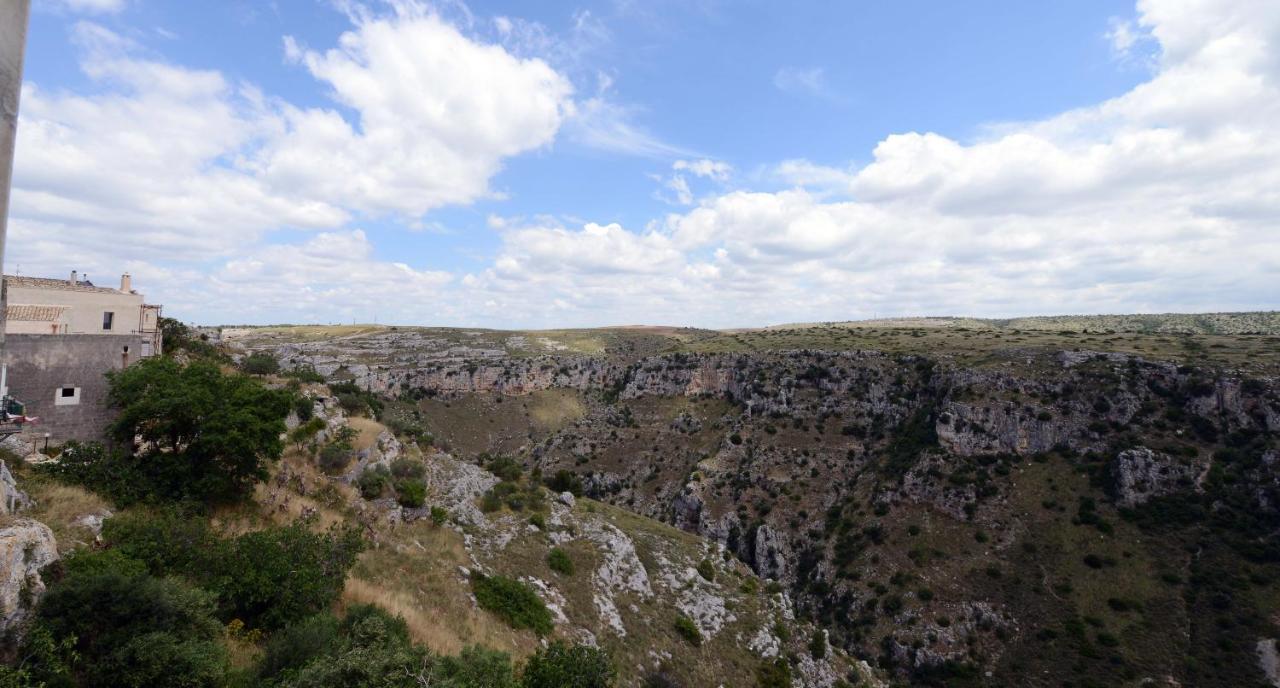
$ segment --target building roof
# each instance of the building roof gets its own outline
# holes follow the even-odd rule
[[[65,279],[40,278],[36,277],[5,275],[4,280],[9,286],[25,288],[104,293],[114,293],[119,294],[124,293],[117,289],[95,286],[86,281],[80,281],[74,284]]]
[[[68,306],[48,305],[9,304],[5,311],[7,320],[14,321],[57,322],[69,308]]]

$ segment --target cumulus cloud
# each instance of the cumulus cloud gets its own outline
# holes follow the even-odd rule
[[[657,315],[658,320],[723,325],[785,320],[833,319],[885,314],[1005,314],[1273,308],[1280,274],[1280,89],[1280,16],[1266,0],[1141,1],[1136,25],[1159,44],[1151,79],[1119,97],[1039,121],[991,127],[989,136],[967,143],[926,131],[889,135],[877,145],[868,164],[844,170],[794,160],[777,166],[773,176],[794,187],[779,191],[728,191],[633,235],[654,244],[664,237],[683,259],[665,258],[658,272],[627,275],[602,286],[598,271],[566,264],[540,276],[538,297],[548,299],[586,292],[608,304],[633,303],[628,312]],[[569,253],[596,241],[583,233],[566,233],[558,250]],[[628,251],[628,241],[615,236],[614,249]],[[653,295],[661,295],[667,310],[653,306]]]
[[[283,229],[339,229],[358,216],[394,215],[414,226],[422,214],[444,205],[469,203],[491,195],[487,185],[505,159],[549,144],[573,109],[570,82],[540,59],[514,57],[503,48],[468,37],[434,13],[414,4],[396,4],[392,13],[377,14],[352,5],[353,26],[331,50],[314,50],[286,38],[285,52],[307,78],[314,78],[334,99],[334,107],[298,107],[213,70],[195,69],[149,57],[132,41],[101,26],[83,21],[73,28],[73,41],[81,54],[81,68],[94,86],[82,93],[24,85],[13,193],[11,260],[33,273],[61,274],[72,258],[85,270],[96,264],[118,265],[143,254],[158,264],[170,261],[194,265],[253,250],[268,232]]]

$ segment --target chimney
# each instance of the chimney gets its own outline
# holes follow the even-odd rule
[[[124,273],[121,278],[121,282],[120,291],[127,293],[131,293],[131,277],[129,273]]]
[[[78,274],[76,270],[72,270],[70,277],[70,284],[74,285],[77,284],[77,280]]]

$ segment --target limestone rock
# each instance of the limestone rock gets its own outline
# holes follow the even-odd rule
[[[32,502],[28,495],[18,489],[16,482],[4,461],[0,461],[0,515],[11,515],[30,506]]]
[[[40,575],[41,570],[58,559],[57,545],[52,531],[44,524],[31,519],[18,519],[0,530],[0,636],[10,633],[21,634],[28,619],[45,590],[45,585]]]
[[[1180,459],[1143,447],[1137,447],[1120,452],[1111,467],[1115,487],[1117,504],[1131,508],[1142,504],[1154,497],[1170,495],[1182,489],[1193,489],[1203,468],[1201,463]]]

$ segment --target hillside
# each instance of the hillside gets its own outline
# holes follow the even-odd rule
[[[540,333],[384,328],[345,338],[295,337],[287,329],[255,333],[242,344],[391,399],[382,416],[393,427],[417,424],[464,461],[496,453],[513,457],[526,470],[579,482],[590,497],[702,536],[787,591],[799,615],[827,628],[833,643],[892,677],[923,684],[1074,685],[1268,685],[1257,656],[1280,634],[1273,619],[1280,610],[1279,479],[1275,433],[1280,429],[1280,337],[1264,334],[1185,334],[913,327],[800,327],[739,332],[633,329]]]

